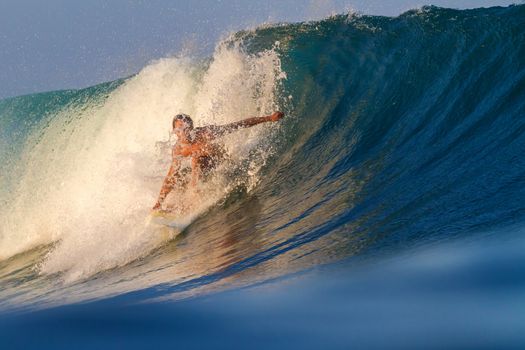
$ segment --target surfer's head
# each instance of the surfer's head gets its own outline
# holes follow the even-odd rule
[[[184,114],[178,114],[173,118],[172,123],[173,128],[172,133],[176,135],[178,138],[184,142],[191,141],[193,138],[192,132],[193,130],[193,121],[188,115]]]
[[[188,115],[184,114],[178,114],[173,118],[172,122],[172,126],[174,130],[178,128],[187,129],[193,129],[193,122],[191,118]]]

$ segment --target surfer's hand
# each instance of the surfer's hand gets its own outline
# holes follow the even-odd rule
[[[275,122],[283,118],[284,117],[284,113],[279,111],[277,111],[273,113],[268,117],[269,121]]]

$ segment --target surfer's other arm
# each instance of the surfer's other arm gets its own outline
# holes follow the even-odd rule
[[[158,199],[153,208],[155,210],[161,208],[162,203],[166,197],[173,189],[178,179],[178,172],[180,168],[180,163],[174,158],[167,174],[165,178],[161,189],[159,194]]]

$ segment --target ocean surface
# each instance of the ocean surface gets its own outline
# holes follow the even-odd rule
[[[218,43],[212,56],[205,58],[181,56],[158,59],[133,76],[80,90],[55,91],[0,100],[0,342],[10,348],[139,348],[158,346],[189,348],[486,348],[525,348],[525,4],[502,8],[459,10],[425,7],[394,17],[339,15],[316,22],[270,25],[235,33]],[[168,229],[148,217],[170,163],[170,120],[177,112],[191,114],[197,126],[228,123],[248,117],[265,115],[280,109],[287,115],[282,121],[240,131],[221,139],[229,157],[209,181],[186,193],[174,193],[168,201],[185,209],[177,223],[182,229]]]

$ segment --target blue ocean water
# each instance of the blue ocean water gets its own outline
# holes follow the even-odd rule
[[[520,349],[525,345],[523,330],[525,320],[524,291],[525,242],[521,232],[511,231],[500,232],[500,238],[490,234],[471,240],[463,240],[405,252],[365,262],[350,259],[333,265],[325,266],[244,288],[177,302],[169,301],[150,303],[141,303],[164,292],[155,288],[88,303],[68,305],[36,312],[3,315],[0,319],[0,335],[7,348],[68,348],[73,344],[79,348],[141,348],[159,346],[174,346],[191,349],[210,348],[295,348],[314,349],[323,348],[344,349],[348,348],[443,349],[491,349],[495,348]]]
[[[272,26],[237,33],[220,44],[210,60],[174,58],[153,63],[135,76],[79,91],[51,92],[0,101],[0,158],[5,165],[1,174],[0,275],[1,338],[13,347],[65,347],[72,343],[85,348],[109,346],[132,348],[179,343],[184,348],[214,347],[391,348],[521,348],[525,345],[523,203],[525,170],[525,5],[502,8],[455,10],[430,7],[409,11],[395,18],[351,15],[335,16],[322,21]],[[282,109],[287,115],[279,127],[270,126],[226,140],[235,163],[226,173],[226,185],[207,188],[197,202],[215,199],[195,212],[184,231],[161,240],[160,234],[142,228],[166,167],[162,154],[152,147],[169,124],[174,105],[198,117],[197,123],[220,123],[236,117]],[[34,338],[22,336],[31,328]],[[217,187],[226,189],[217,196]]]

